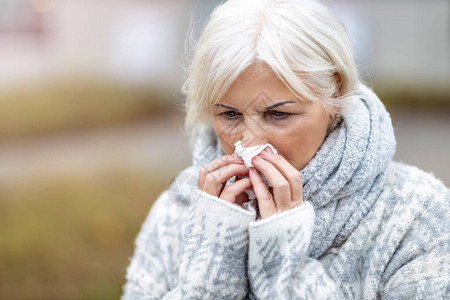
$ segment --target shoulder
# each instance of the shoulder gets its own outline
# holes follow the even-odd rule
[[[450,220],[450,194],[448,188],[439,180],[429,173],[423,171],[416,167],[397,162],[392,162],[388,167],[386,181],[382,191],[367,217],[377,225],[373,228],[373,234],[380,237],[385,242],[394,245],[402,244],[416,247],[419,241],[430,241],[438,237],[446,237]],[[411,245],[406,241],[412,241]]]
[[[387,261],[384,267],[382,290],[387,291],[396,289],[409,283],[409,288],[414,288],[413,283],[443,278],[448,275],[445,269],[448,265],[449,238],[448,229],[450,225],[450,193],[448,188],[436,177],[416,167],[397,162],[392,162],[389,167],[385,186],[375,206],[382,209],[378,210],[381,220],[378,233],[379,255],[386,255]]]
[[[416,167],[397,162],[392,162],[389,167],[385,185],[374,207],[374,212],[378,217],[383,229],[381,231],[383,236],[392,243],[399,243],[404,247],[410,249],[415,248],[423,244],[423,249],[428,249],[448,239],[448,226],[450,226],[450,193],[448,188],[438,179],[431,174],[423,171]]]
[[[179,260],[184,232],[184,227],[187,219],[191,204],[190,189],[193,183],[196,185],[195,175],[195,169],[191,167],[179,173],[173,180],[168,189],[161,193],[153,205],[142,226],[140,231],[135,241],[135,247],[134,255],[130,263],[127,274],[129,289],[133,289],[133,284],[144,290],[155,292],[160,292],[161,295],[174,288],[178,281],[178,276]],[[152,279],[163,278],[167,279],[168,285],[164,282],[153,282]]]
[[[387,172],[387,177],[383,193],[389,198],[395,197],[400,202],[406,202],[403,204],[426,206],[434,204],[438,204],[442,205],[448,209],[450,195],[449,190],[442,182],[433,175],[422,170],[414,166],[408,165],[400,162],[392,161],[389,166]]]
[[[173,237],[181,237],[183,226],[188,216],[190,206],[194,205],[191,195],[192,190],[196,188],[198,173],[198,168],[191,166],[178,173],[176,177],[172,181],[167,190],[161,193],[154,203],[142,227],[140,234],[141,237],[147,237],[156,234],[158,239],[165,238],[169,235]],[[165,235],[166,237],[160,236]]]
[[[181,220],[187,212],[189,207],[194,204],[191,196],[194,189],[196,188],[197,184],[199,169],[198,167],[190,166],[177,174],[169,185],[168,189],[161,194],[155,202],[151,210],[150,215],[152,217],[168,216],[172,215]]]

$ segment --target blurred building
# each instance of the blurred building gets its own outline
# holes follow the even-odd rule
[[[403,87],[425,88],[430,87],[449,91],[450,81],[450,1],[444,0],[421,1],[417,0],[347,1],[331,1],[334,10],[346,26],[353,44],[355,54],[362,76],[386,85],[399,85]]]
[[[179,87],[183,80],[183,70],[187,65],[185,57],[185,40],[190,20],[194,21],[195,29],[192,36],[197,37],[209,13],[221,1],[141,0],[2,0],[0,6],[0,86],[30,80],[41,80],[46,77],[70,73],[111,78],[134,84],[164,84]],[[357,60],[363,77],[374,81],[403,86],[422,85],[446,89],[450,80],[450,2],[446,0],[422,1],[418,0],[352,1],[328,1],[345,24],[352,39]]]
[[[133,84],[165,84],[173,82],[179,84],[180,65],[183,58],[184,38],[189,18],[189,1],[155,1],[121,0],[95,1],[80,0],[8,0],[0,2],[0,82],[1,86],[28,80],[41,80],[42,78],[67,74],[87,75],[121,80]]]

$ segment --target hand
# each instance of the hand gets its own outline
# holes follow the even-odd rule
[[[245,165],[242,159],[235,154],[231,155],[225,155],[202,167],[200,171],[197,186],[202,191],[230,202],[235,203],[240,205],[248,199],[247,195],[242,195],[245,189],[251,187],[251,183],[249,178],[240,178],[236,177],[236,181],[232,185],[225,186],[227,181],[234,176],[248,176],[249,171]]]
[[[273,153],[266,148],[261,154],[253,158],[252,163],[255,167],[250,169],[249,176],[252,185],[257,199],[261,217],[263,219],[271,216],[279,212],[291,209],[300,205],[304,202],[302,197],[303,189],[301,173],[296,169],[285,159],[281,156]],[[265,176],[271,187],[268,189],[259,172]]]

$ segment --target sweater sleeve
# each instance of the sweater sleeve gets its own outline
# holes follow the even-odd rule
[[[415,184],[416,189],[421,192],[422,197],[411,197],[407,200],[412,204],[401,207],[403,213],[402,218],[403,223],[409,225],[398,230],[401,240],[389,262],[384,272],[378,295],[381,299],[449,299],[450,294],[450,191],[441,184],[436,184],[435,190],[428,188],[424,190],[419,184]]]
[[[336,299],[340,298],[339,290],[334,281],[330,279],[325,270],[319,262],[306,256],[311,239],[314,223],[314,211],[310,202],[306,202],[298,207],[270,217],[264,220],[252,222],[249,227],[249,251],[248,268],[251,292],[250,298],[257,299]]]
[[[194,200],[195,204],[190,207],[184,227],[180,255],[176,258],[172,247],[167,247],[165,252],[160,248],[160,244],[171,237],[164,234],[174,232],[166,227],[171,225],[165,217],[164,206],[159,206],[154,208],[137,239],[135,253],[127,272],[127,281],[122,299],[216,299],[224,297],[230,299],[242,299],[247,296],[248,290],[247,268],[246,263],[248,251],[248,224],[255,219],[255,214],[223,200],[203,192],[197,189],[193,189],[191,196]],[[165,262],[179,258],[179,268],[174,268]],[[176,282],[171,281],[172,277],[179,278]]]

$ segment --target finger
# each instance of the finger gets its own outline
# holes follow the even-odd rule
[[[256,169],[263,174],[273,189],[275,204],[276,202],[277,209],[284,209],[290,206],[291,198],[290,186],[288,181],[284,177],[276,168],[274,165],[258,156],[256,156],[252,162]]]
[[[243,178],[249,177],[247,176],[235,176],[233,183],[238,181],[242,179]],[[222,194],[224,187],[225,189],[225,184],[219,194],[220,195]]]
[[[265,160],[273,164],[276,168],[284,177],[289,183],[290,187],[291,197],[291,201],[297,204],[303,203],[303,186],[302,177],[301,173],[286,160],[283,156],[277,155],[267,151],[263,151],[260,156]]]
[[[248,170],[245,165],[235,164],[230,164],[219,169],[206,175],[204,182],[204,184],[201,189],[207,193],[212,194],[210,195],[218,196],[224,187],[227,180],[236,175],[239,176],[248,175]]]
[[[223,199],[232,203],[236,203],[236,199],[238,195],[239,195],[245,191],[245,189],[249,188],[252,186],[251,182],[249,178],[242,178],[241,180],[237,181],[234,183],[225,187],[219,198]]]
[[[234,164],[242,164],[244,163],[242,159],[235,154],[231,154],[233,155],[225,155],[215,160],[204,166],[200,169],[197,187],[201,189],[204,185],[205,179],[208,174],[226,166],[233,163]]]
[[[269,217],[277,212],[276,204],[271,193],[269,191],[266,185],[261,176],[257,170],[252,167],[249,172],[249,177],[258,202],[259,211],[262,219]]]

